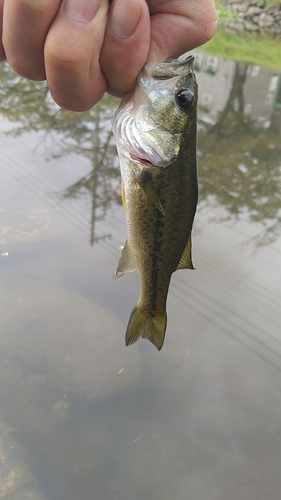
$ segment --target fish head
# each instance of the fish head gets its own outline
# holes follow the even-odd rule
[[[119,155],[124,157],[137,164],[149,167],[166,167],[175,161],[190,128],[196,125],[197,84],[193,69],[193,57],[189,56],[183,60],[178,59],[171,62],[159,63],[147,62],[139,75],[135,91],[127,96],[122,100],[113,120],[113,131],[116,138]]]

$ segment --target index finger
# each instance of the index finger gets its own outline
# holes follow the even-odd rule
[[[107,0],[76,1],[66,0],[63,4],[50,28],[46,40],[44,53],[48,86],[55,101],[62,107],[74,111],[84,111],[89,109],[99,101],[106,90],[107,84],[101,69],[99,60],[107,18],[108,4]]]
[[[7,59],[10,65],[17,73],[26,78],[34,80],[45,80],[44,46],[47,33],[60,5],[60,0],[5,0],[3,14],[3,44]]]

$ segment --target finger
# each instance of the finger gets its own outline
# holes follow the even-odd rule
[[[108,21],[100,59],[102,70],[108,83],[108,92],[116,96],[121,97],[130,92],[134,89],[137,75],[143,66],[147,58],[150,44],[150,18],[146,0],[114,0],[109,13],[109,17]]]
[[[99,57],[104,35],[107,19],[108,4],[107,0],[66,0],[59,12],[48,33],[45,46],[45,61],[48,86],[54,99],[61,107],[75,111],[82,111],[87,110],[100,100],[107,87],[106,81],[101,71],[99,63]]]
[[[169,58],[175,58],[184,53],[208,41],[215,33],[217,26],[216,8],[213,0],[182,0],[175,2],[172,0],[148,0],[151,16],[151,45],[149,55],[149,60],[164,61]]]
[[[3,44],[8,61],[12,68],[22,76],[34,80],[45,80],[44,54],[44,45],[48,30],[51,23],[56,14],[60,4],[60,0],[7,0],[4,5],[3,28]]]
[[[4,61],[6,58],[5,52],[4,49],[2,42],[3,23],[3,14],[4,0],[0,0],[0,61]]]

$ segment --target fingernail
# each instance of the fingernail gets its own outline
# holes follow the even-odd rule
[[[110,16],[109,25],[111,32],[117,37],[122,39],[126,39],[130,37],[135,31],[139,21],[141,14],[141,9],[140,4],[138,0],[115,0],[112,9]]]
[[[102,0],[64,0],[63,11],[66,16],[76,21],[83,23],[87,23],[91,21],[95,15],[100,5]]]

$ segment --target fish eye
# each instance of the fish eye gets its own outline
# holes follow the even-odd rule
[[[194,98],[194,93],[189,89],[181,89],[176,95],[176,102],[178,106],[181,110],[186,110],[191,108],[193,104]]]

